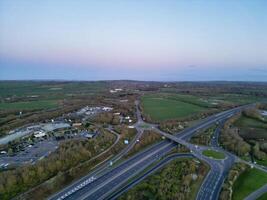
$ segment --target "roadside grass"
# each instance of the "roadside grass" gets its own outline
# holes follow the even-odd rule
[[[191,143],[199,145],[206,145],[206,146],[210,144],[211,140],[216,128],[216,125],[213,125],[213,126],[205,130],[201,130],[198,134],[194,135],[190,140]]]
[[[264,160],[259,160],[254,158],[257,164],[265,166],[267,166],[267,160],[266,159]]]
[[[191,191],[190,191],[188,199],[195,199],[197,195],[203,181],[205,177],[205,175],[203,176],[199,176],[199,178],[197,178],[191,186]],[[168,167],[171,163],[175,161],[179,161],[182,162],[190,159],[191,161],[191,158],[176,158],[176,159],[167,164],[151,174],[143,180],[140,183],[144,182],[150,179],[152,179],[163,170]],[[152,168],[158,164],[163,158],[160,160],[158,160],[153,163],[140,173],[133,177],[128,180],[124,185],[126,185],[137,179],[143,175],[147,172]],[[206,172],[205,171],[206,175],[209,170],[209,166],[206,163],[201,163],[205,166]],[[126,195],[125,194],[121,196],[123,197],[122,198]],[[134,189],[134,188],[132,189],[133,191]],[[169,155],[171,155],[170,153]],[[120,200],[120,197],[119,198]]]
[[[166,98],[163,96],[157,95],[159,96],[153,95],[154,96],[149,95],[147,96],[142,97],[142,103],[144,110],[145,113],[150,116],[152,120],[161,121],[169,119],[173,119],[188,116],[195,113],[198,113],[204,110],[205,108],[194,104],[188,103],[182,101]]]
[[[201,162],[200,167],[192,167],[188,168],[188,165],[192,166],[194,162],[192,158],[177,158],[166,165],[156,172],[150,175],[143,180],[137,185],[132,188],[120,197],[119,198],[120,200],[127,199],[127,200],[132,199],[175,199],[181,197],[181,196],[186,199],[194,199],[196,196],[203,180],[208,171],[208,166]],[[192,180],[191,174],[197,171],[198,175],[197,180]],[[190,186],[190,191],[185,189],[184,185]]]
[[[218,159],[224,159],[225,157],[224,153],[215,151],[208,149],[210,150],[205,150],[201,153],[204,155],[211,158]]]
[[[142,135],[139,141],[140,142],[135,143],[133,147],[125,156],[127,158],[133,155],[138,152],[139,152],[158,142],[162,140],[161,137],[158,133],[152,131],[146,130]]]
[[[59,105],[57,100],[40,100],[38,101],[26,101],[22,102],[6,103],[0,103],[0,110],[20,110],[18,109],[25,110],[29,110],[44,109],[48,109],[57,107]]]
[[[101,151],[106,153],[95,155],[87,160],[85,160],[81,162],[77,165],[65,171],[61,171],[55,176],[43,182],[39,185],[36,186],[24,193],[18,196],[18,199],[45,199],[49,197],[49,196],[62,189],[68,185],[76,180],[77,180],[91,172],[96,169],[96,167],[107,161],[115,156],[118,152],[122,151],[125,146],[124,141],[123,143],[124,137],[121,137],[118,143],[113,146],[110,150],[106,152],[105,152],[109,147],[113,145],[106,146],[106,148]],[[108,131],[105,131],[105,133],[110,134],[112,134]],[[93,140],[102,139],[97,137]],[[129,134],[125,136],[128,137],[132,137]],[[97,148],[101,148],[97,143]],[[104,144],[107,145],[107,143]]]
[[[255,168],[250,168],[239,176],[237,180],[235,182],[233,186],[233,200],[241,200],[243,199],[251,193],[258,189],[264,185],[267,184],[267,173]]]
[[[247,117],[243,116],[242,116],[235,122],[234,126],[235,125],[239,127],[248,127],[252,128],[267,129],[267,121],[266,123],[262,122],[262,121]]]
[[[267,129],[255,128],[246,127],[244,128],[240,128],[240,130],[239,134],[243,139],[248,140],[265,140],[266,142],[267,138],[267,134],[266,133]]]
[[[142,124],[138,126],[141,128],[146,129],[150,128],[150,125],[146,124]]]
[[[240,131],[239,135],[246,140],[256,139],[257,140],[263,140],[261,139],[267,140],[266,129],[267,131],[267,122],[265,122],[255,119],[247,117],[242,115],[234,124],[234,126],[238,127],[240,130]]]
[[[267,198],[267,192],[265,193],[258,198],[256,199],[259,200],[266,200]]]

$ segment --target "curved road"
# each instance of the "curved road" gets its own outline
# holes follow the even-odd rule
[[[222,183],[228,169],[229,168],[224,166],[231,166],[232,161],[231,156],[222,161],[217,161],[206,157],[201,154],[201,150],[209,147],[197,147],[185,141],[192,137],[199,129],[207,128],[219,120],[224,120],[230,117],[237,112],[239,112],[244,106],[241,107],[232,109],[209,117],[203,120],[194,126],[186,129],[174,136],[161,131],[160,133],[170,137],[170,139],[176,142],[165,140],[152,146],[128,159],[116,166],[100,175],[94,176],[89,176],[85,179],[81,179],[75,184],[68,187],[51,198],[52,199],[104,199],[121,187],[131,178],[138,174],[150,165],[164,156],[177,145],[177,143],[186,145],[191,150],[193,155],[198,158],[207,162],[211,166],[211,170],[203,183],[197,198],[200,199],[205,199],[207,194],[213,196],[209,198],[215,199],[217,198]],[[141,116],[138,116],[138,121],[136,125],[140,128],[140,124],[143,123]],[[156,129],[155,124],[150,127]]]
[[[267,184],[266,184],[260,188],[252,193],[243,200],[254,200],[260,197],[265,193],[267,193]]]
[[[170,155],[165,158],[158,163],[150,169],[143,174],[137,178],[133,180],[112,194],[113,195],[108,196],[108,199],[113,200],[117,199],[119,196],[126,192],[133,187],[139,183],[147,177],[156,171],[160,169],[172,161],[178,158],[191,158],[195,157],[191,154],[187,153],[176,153],[171,155]]]

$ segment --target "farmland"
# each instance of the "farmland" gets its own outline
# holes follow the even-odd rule
[[[204,110],[207,109],[196,104],[201,102],[199,100],[199,102],[194,99],[194,104],[186,102],[186,98],[182,99],[184,100],[179,100],[178,96],[151,95],[147,95],[142,98],[142,105],[144,109],[144,112],[149,115],[152,119],[153,120],[160,121],[169,119],[173,119],[177,118],[184,117],[191,115],[195,113],[199,113]],[[190,101],[190,97],[187,97],[188,101]]]
[[[58,101],[54,100],[41,100],[37,101],[26,101],[20,102],[4,103],[0,103],[0,110],[30,110],[47,109],[54,108],[58,106]]]
[[[267,129],[267,122],[265,123],[256,119],[251,118],[243,116],[241,117],[236,121],[235,125],[239,127],[250,127],[254,128]]]
[[[65,81],[67,82],[45,81],[0,81],[0,97],[10,97],[14,96],[19,97],[30,97],[31,95],[44,97],[47,98],[62,98],[62,95],[67,96],[71,94],[81,94],[98,93],[105,90],[106,82],[71,82]]]

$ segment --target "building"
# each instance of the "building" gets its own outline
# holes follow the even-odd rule
[[[44,137],[46,134],[45,132],[41,130],[42,131],[35,131],[34,134],[35,137],[38,138]]]
[[[74,127],[78,127],[82,125],[82,123],[73,123],[72,126]]]
[[[82,131],[80,132],[81,136],[83,136],[89,139],[91,139],[95,137],[97,133],[96,132]]]
[[[113,108],[109,107],[103,107],[102,110],[107,112],[113,110]]]

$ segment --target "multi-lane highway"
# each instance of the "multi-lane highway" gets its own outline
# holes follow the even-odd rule
[[[192,154],[197,158],[209,164],[210,168],[210,170],[208,174],[205,178],[203,183],[198,193],[197,198],[198,200],[217,199],[221,188],[221,186],[231,167],[234,163],[235,161],[235,157],[234,157],[230,154],[225,154],[226,158],[222,160],[218,160],[210,158],[207,157],[202,154],[203,150],[211,149],[215,151],[221,151],[221,149],[216,147],[218,145],[216,141],[214,144],[214,147],[200,146],[189,143],[176,136],[169,134],[159,130],[156,130],[165,137],[169,139],[185,146],[189,149],[190,149]],[[219,130],[216,131],[219,132]]]
[[[110,195],[109,197],[108,195],[108,199],[112,200],[116,199],[122,194],[129,190],[131,188],[139,183],[147,177],[156,171],[160,169],[172,161],[178,158],[194,158],[194,156],[190,153],[175,153],[173,154],[168,156],[164,158],[152,167],[147,170],[146,172],[134,179],[130,182],[127,184],[126,184],[118,190]]]
[[[100,174],[89,175],[73,184],[52,197],[51,199],[104,199],[109,197],[113,193],[123,186],[128,180],[141,172],[150,165],[164,156],[172,149],[176,146],[177,143],[187,146],[191,151],[194,156],[208,163],[212,167],[209,173],[206,177],[198,193],[197,199],[217,199],[221,186],[226,175],[234,160],[233,156],[228,156],[223,160],[216,160],[203,156],[201,151],[209,147],[200,147],[187,142],[198,130],[207,128],[216,122],[227,119],[237,112],[238,112],[244,107],[239,107],[214,115],[203,120],[194,126],[186,129],[175,135],[171,135],[159,130],[156,125],[152,125],[148,128],[153,128],[171,140],[165,140],[148,148],[134,156],[115,166],[111,170],[107,170]],[[140,125],[143,123],[140,112],[137,108],[137,116],[138,120],[135,126],[140,129]],[[211,147],[215,149],[219,147]]]
[[[68,188],[68,190],[63,191],[52,197],[51,199],[102,199],[106,196],[111,192],[118,188],[130,178],[136,175],[151,164],[156,161],[161,157],[171,150],[172,148],[176,146],[175,143],[172,143],[165,141],[155,145],[154,146],[134,156],[115,167],[111,170],[108,171],[102,175],[98,176],[94,176],[94,182],[86,182],[86,180],[82,180]],[[88,177],[87,181],[88,180],[93,177]]]

